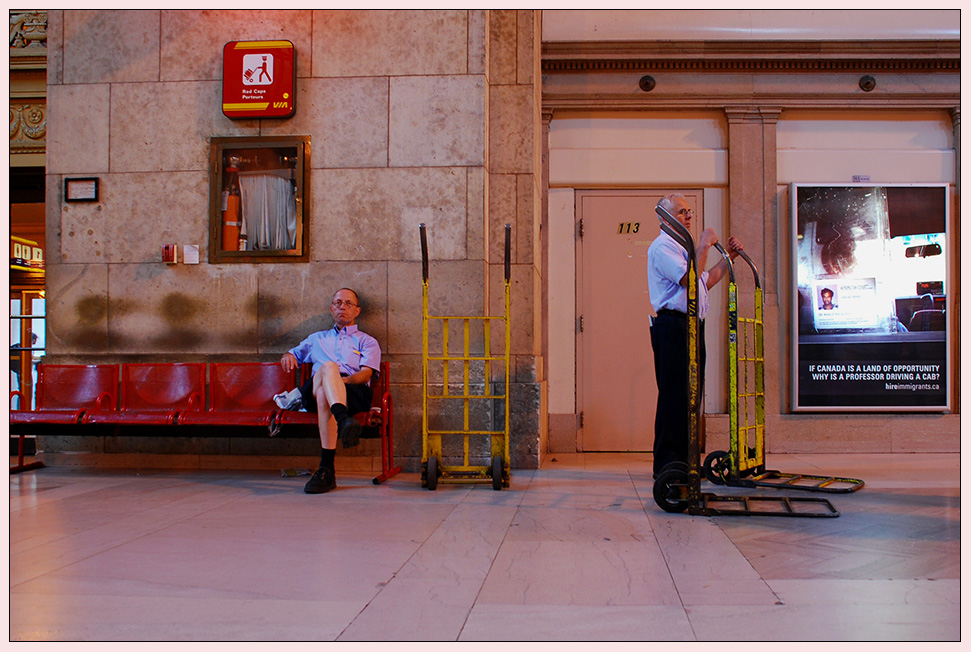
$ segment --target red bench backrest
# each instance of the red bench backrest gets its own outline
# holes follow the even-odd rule
[[[96,407],[98,397],[107,393],[111,398],[105,409],[115,409],[118,387],[118,366],[113,364],[75,365],[38,364],[37,409],[42,410],[73,409]]]
[[[122,365],[122,391],[121,410],[158,410],[182,408],[204,409],[205,391],[205,367],[203,363],[130,363]],[[196,397],[191,406],[189,400]]]
[[[211,363],[209,384],[210,390],[210,410],[221,411],[251,411],[270,410],[277,407],[272,398],[276,394],[287,391],[294,387],[295,377],[293,372],[285,372],[279,363]]]

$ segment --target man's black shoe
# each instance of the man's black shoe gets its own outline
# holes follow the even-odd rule
[[[334,470],[329,468],[321,467],[320,466],[305,485],[304,492],[310,494],[314,494],[325,493],[336,488],[336,483]]]
[[[347,417],[338,425],[338,432],[343,448],[349,448],[358,445],[360,436],[362,431],[362,426],[354,417]]]

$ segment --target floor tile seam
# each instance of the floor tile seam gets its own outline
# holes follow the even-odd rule
[[[698,635],[689,613],[689,606],[686,602],[667,556],[664,552],[660,539],[647,511],[644,501],[637,489],[636,483],[632,473],[629,473],[630,480],[642,504],[642,508],[658,549],[664,562],[666,568],[677,595],[686,620],[691,630],[694,640],[698,640]],[[713,523],[745,562],[766,588],[776,598],[776,604],[783,604],[778,594],[761,576],[758,571],[730,537],[718,524],[716,519]],[[709,522],[713,519],[709,517]]]
[[[650,528],[651,534],[663,561],[669,578],[677,596],[682,616],[690,629],[692,636],[692,640],[698,640],[698,635],[688,613],[688,608],[675,579],[673,571],[669,562],[663,551],[660,540],[658,539],[657,532],[653,524],[647,511],[646,503],[637,486],[633,472],[629,470],[628,475],[631,484],[641,504],[641,508],[648,526]]]
[[[412,552],[391,575],[387,582],[382,583],[357,612],[332,640],[337,641],[346,633],[371,605],[400,575],[404,570],[421,551],[423,547],[430,541],[448,519],[465,501],[473,489],[470,485],[462,488],[467,493],[461,500],[451,503],[448,511],[441,519],[437,526],[431,529],[423,540],[417,544]]]
[[[536,480],[538,474],[534,472],[529,476],[529,480],[524,488],[522,489],[521,496],[507,524],[502,538],[497,545],[490,561],[488,569],[484,573],[475,596],[470,605],[456,636],[456,642],[462,641],[462,634],[465,630],[472,612],[478,603],[485,585],[495,565],[497,559],[509,534],[509,530],[512,523],[516,521],[530,488]]]

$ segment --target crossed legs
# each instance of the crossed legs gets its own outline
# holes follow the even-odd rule
[[[327,449],[336,449],[338,434],[338,425],[331,411],[331,406],[335,404],[347,405],[346,387],[343,381],[336,363],[330,362],[324,362],[313,377],[313,393],[316,399],[320,437],[322,448]]]

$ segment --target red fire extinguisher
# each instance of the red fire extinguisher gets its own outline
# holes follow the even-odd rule
[[[239,169],[235,167],[227,167],[226,170],[229,175],[229,180],[222,194],[222,250],[240,250],[241,210],[241,198],[238,175]]]

